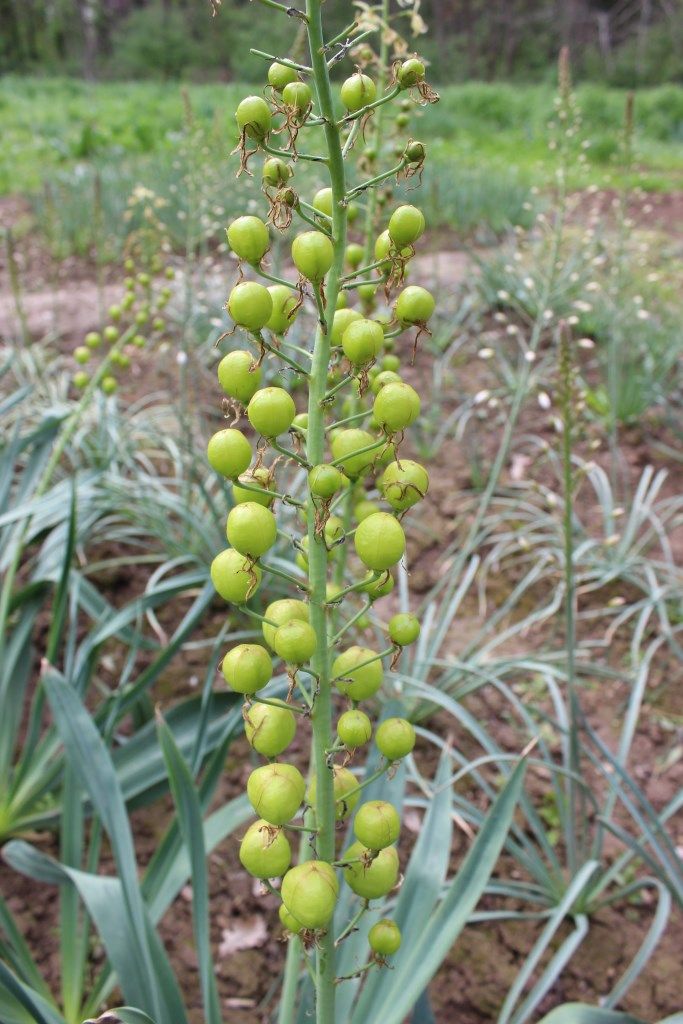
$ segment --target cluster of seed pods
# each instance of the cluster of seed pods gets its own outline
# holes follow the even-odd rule
[[[83,343],[73,350],[72,355],[78,367],[72,378],[73,386],[81,391],[87,388],[95,375],[100,389],[105,395],[111,395],[117,390],[120,373],[129,369],[136,351],[145,347],[150,337],[160,338],[166,326],[163,313],[173,294],[168,284],[158,286],[157,279],[161,271],[166,281],[172,280],[176,274],[171,266],[163,267],[160,260],[152,263],[149,270],[136,271],[136,262],[129,257],[125,263],[124,293],[120,301],[108,308],[108,322],[102,331],[91,331],[86,334]]]
[[[324,545],[328,571],[343,554],[355,582],[345,587],[328,575],[325,637],[314,627],[305,582],[296,596],[272,601],[259,617],[264,642],[237,644],[224,657],[221,671],[230,689],[243,696],[247,740],[266,762],[250,774],[246,791],[257,818],[241,839],[240,858],[245,870],[269,885],[281,878],[279,916],[286,930],[313,944],[331,925],[341,883],[349,886],[366,907],[390,893],[399,882],[399,812],[385,800],[362,801],[364,785],[353,772],[353,757],[374,741],[383,770],[388,772],[415,747],[415,730],[405,718],[385,718],[375,727],[365,708],[374,709],[389,658],[393,669],[403,647],[416,641],[421,628],[415,615],[399,612],[385,626],[390,646],[381,652],[347,638],[368,625],[367,610],[394,587],[393,571],[407,548],[401,516],[425,496],[430,482],[425,467],[399,454],[404,433],[421,413],[418,393],[401,376],[393,339],[405,331],[426,332],[436,304],[428,289],[404,283],[408,265],[426,225],[420,209],[404,204],[391,211],[370,255],[360,241],[349,241],[335,310],[329,310],[324,287],[334,261],[332,188],[323,188],[306,204],[293,187],[298,129],[317,122],[313,91],[295,68],[277,62],[268,69],[271,102],[258,95],[245,98],[236,109],[243,169],[259,151],[264,155],[262,177],[271,226],[254,215],[241,216],[227,227],[229,245],[240,262],[240,277],[227,298],[227,311],[250,345],[231,351],[221,359],[217,374],[234,422],[211,437],[206,454],[213,469],[232,482],[233,507],[227,516],[227,547],[212,561],[211,578],[220,597],[245,610],[271,568],[265,558],[278,539],[277,503],[298,506],[305,534],[295,540],[297,566],[307,573],[311,543]],[[338,836],[351,820],[354,841],[330,860],[316,854],[316,774],[309,780],[285,757],[301,717],[313,714],[323,684],[333,689],[337,733],[325,757],[332,778]],[[300,360],[315,356],[286,338],[306,298],[315,298],[319,321],[330,345],[326,393],[319,403],[326,459],[309,461],[310,412],[298,411],[288,388],[264,385],[264,359],[277,359],[307,380],[307,367]],[[375,82],[359,70],[344,82],[339,92],[348,139],[357,118],[369,116],[377,102]],[[272,230],[289,228],[295,215],[308,223],[291,241],[291,262],[299,276],[295,283],[275,278],[266,270]],[[390,98],[404,103],[412,91],[420,102],[427,90],[424,65],[415,57],[395,66]],[[384,918],[369,930],[371,958],[380,965],[401,946],[397,923]],[[308,499],[305,504],[282,492],[277,478],[285,459],[292,459],[307,471]],[[410,139],[390,174],[410,176],[425,162],[424,146]],[[311,663],[322,641],[330,648],[330,678],[322,683]],[[291,682],[286,701],[271,695],[268,688],[279,662]],[[361,597],[368,603],[340,629],[338,620],[343,601]],[[380,175],[347,191],[344,206],[390,176]],[[301,830],[311,833],[293,867],[291,837]],[[275,150],[270,137],[285,132],[287,149]],[[245,413],[256,444],[237,425]],[[252,273],[275,282],[269,285],[250,279]]]

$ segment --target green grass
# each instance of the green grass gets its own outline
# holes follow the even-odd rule
[[[0,154],[0,194],[21,192],[33,196],[40,225],[51,235],[55,230],[44,196],[60,214],[58,251],[86,251],[92,247],[94,177],[100,177],[108,249],[115,256],[124,236],[120,216],[134,183],[149,185],[167,200],[170,230],[175,242],[184,234],[185,213],[176,221],[183,194],[182,179],[187,170],[182,144],[187,129],[185,97],[189,98],[195,126],[200,129],[207,156],[195,153],[195,169],[207,179],[207,199],[231,212],[231,176],[226,159],[236,140],[232,111],[251,86],[215,84],[182,86],[176,83],[105,83],[93,87],[75,79],[0,78],[0,120],[3,125],[3,144]],[[425,182],[425,211],[431,226],[448,226],[483,242],[502,233],[510,224],[528,225],[533,215],[532,187],[545,188],[553,179],[555,158],[548,146],[548,125],[553,113],[554,90],[546,85],[470,84],[444,87],[439,105],[415,109],[408,131],[428,144],[430,155]],[[570,187],[637,185],[652,191],[667,191],[683,186],[683,87],[670,86],[644,90],[636,96],[635,166],[627,177],[619,168],[618,157],[625,99],[623,91],[592,85],[578,88],[578,102],[583,114],[582,136],[590,142],[583,165],[576,164],[570,174]]]

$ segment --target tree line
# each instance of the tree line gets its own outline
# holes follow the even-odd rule
[[[420,12],[432,29],[415,44],[432,63],[431,78],[443,81],[544,78],[553,63],[560,46],[568,44],[577,73],[626,86],[683,80],[683,0],[421,0]],[[0,0],[0,72],[62,73],[105,78],[165,76],[194,78],[245,79],[257,78],[260,68],[248,52],[253,14],[250,0],[223,0],[214,18],[209,0]],[[281,25],[274,19],[264,19],[261,44],[283,53],[283,46],[295,46],[296,28],[293,24],[290,39],[283,42]],[[340,31],[354,14],[351,2],[330,3],[329,31]],[[398,18],[413,0],[393,0],[393,15]]]

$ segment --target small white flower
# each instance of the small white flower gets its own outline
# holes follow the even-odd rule
[[[473,401],[475,405],[481,404],[487,400],[490,396],[490,390],[484,389],[475,394]]]
[[[176,355],[176,361],[179,366],[184,366],[187,362],[187,353],[183,351],[179,351]]]
[[[488,360],[494,356],[494,349],[487,347],[479,350],[477,354],[480,359],[484,360]]]
[[[637,318],[642,321],[646,321],[650,319],[651,314],[647,310],[643,309],[639,309],[636,314]]]
[[[606,547],[611,547],[615,546],[619,543],[620,539],[620,534],[616,533],[611,535],[606,538],[604,543]]]
[[[502,301],[506,301],[510,299],[510,294],[505,290],[502,289],[497,291],[497,298]]]
[[[571,326],[576,326],[579,322],[579,318],[575,315],[571,315],[567,317],[567,324]]]
[[[529,363],[533,363],[536,359],[536,353],[530,350],[524,353],[525,360]]]
[[[544,410],[550,409],[551,405],[551,400],[549,395],[544,391],[540,391],[537,397],[539,406]]]
[[[588,350],[593,349],[595,346],[594,340],[588,337],[585,337],[578,340],[577,344],[580,348]]]

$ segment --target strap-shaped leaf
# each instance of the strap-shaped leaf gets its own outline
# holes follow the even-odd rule
[[[167,769],[170,786],[177,812],[183,841],[190,857],[193,904],[193,922],[201,982],[203,1003],[207,1024],[222,1024],[210,942],[209,896],[202,814],[198,794],[187,764],[180,751],[168,726],[160,719],[157,727],[159,739]]]
[[[572,1003],[557,1008],[543,1018],[538,1024],[646,1024],[643,1021],[628,1014],[591,1007],[584,1004]]]

